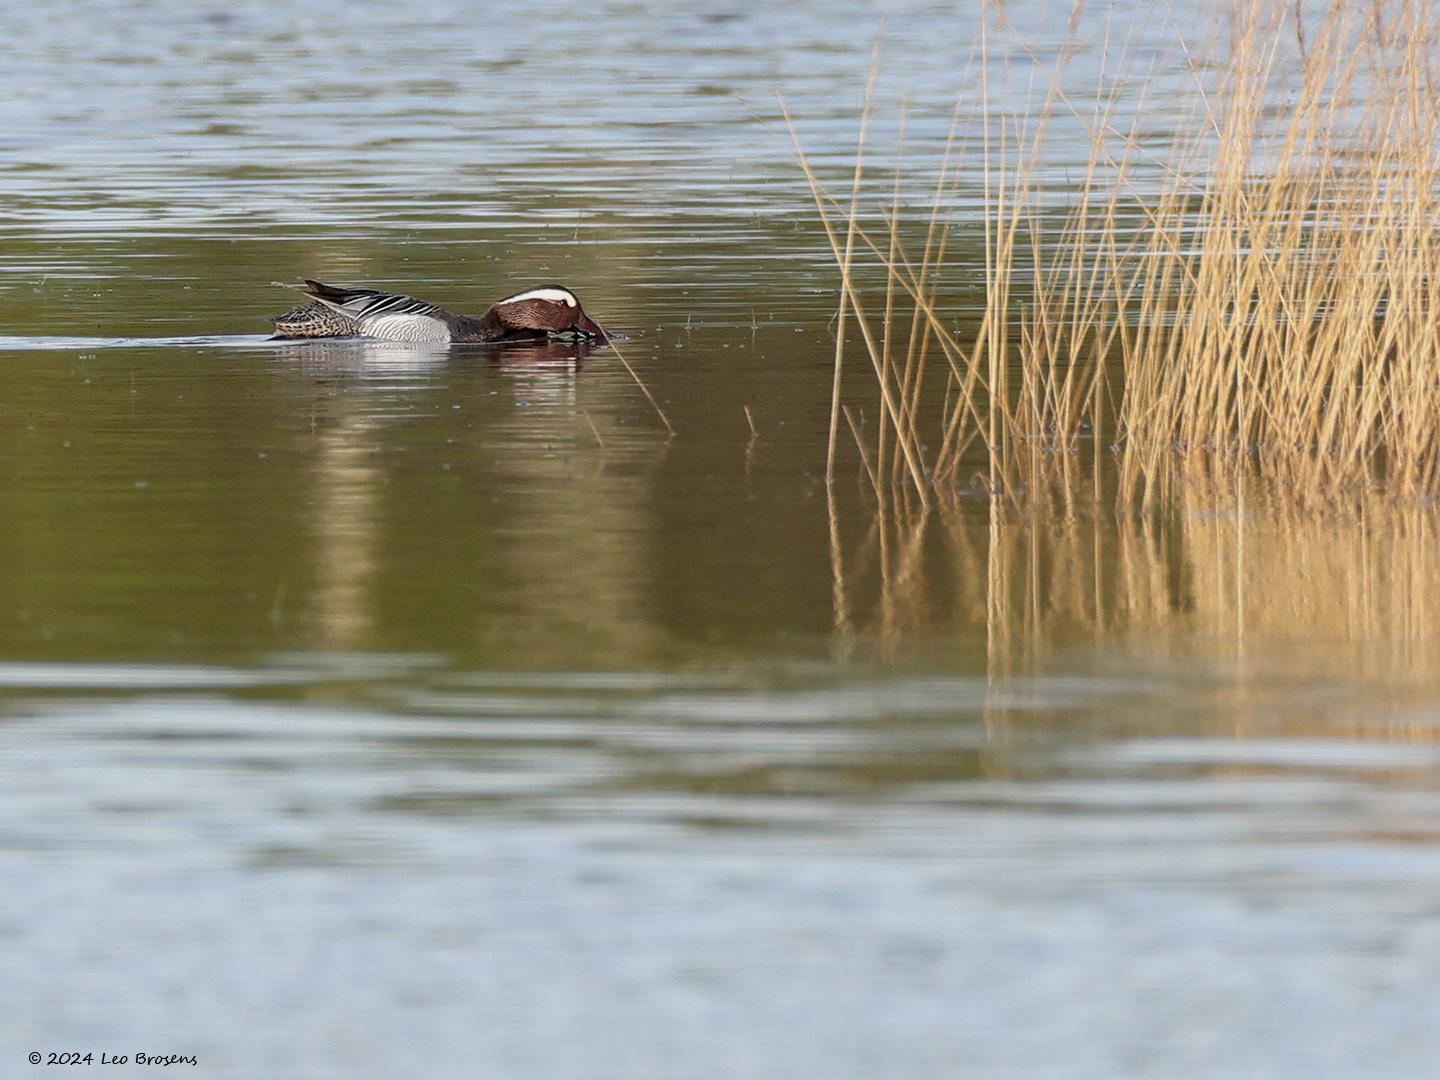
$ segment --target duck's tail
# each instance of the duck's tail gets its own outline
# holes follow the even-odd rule
[[[268,320],[275,326],[274,338],[320,338],[354,336],[360,333],[356,320],[326,304],[314,300],[298,305]],[[328,292],[343,292],[308,280],[304,285],[279,282],[273,284],[315,296]]]

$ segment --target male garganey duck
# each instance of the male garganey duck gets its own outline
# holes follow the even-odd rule
[[[361,335],[369,338],[420,343],[488,343],[531,340],[567,334],[605,342],[606,332],[586,315],[576,295],[565,287],[548,286],[521,292],[497,301],[479,318],[459,315],[415,298],[368,289],[333,287],[307,278],[303,285],[275,283],[305,293],[311,300],[271,319],[277,338],[329,338]]]

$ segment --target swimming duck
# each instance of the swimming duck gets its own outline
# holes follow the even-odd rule
[[[420,343],[476,343],[533,340],[564,333],[605,342],[607,333],[585,313],[578,298],[567,288],[552,285],[520,292],[497,301],[480,318],[458,315],[430,303],[407,296],[368,289],[335,287],[305,278],[304,284],[274,283],[304,293],[311,300],[271,319],[277,338],[323,338],[361,335],[370,338]]]

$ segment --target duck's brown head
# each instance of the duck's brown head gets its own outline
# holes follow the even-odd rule
[[[499,336],[520,338],[571,333],[603,342],[608,337],[603,328],[585,313],[578,298],[568,289],[561,286],[547,286],[524,291],[497,301],[486,314],[484,321],[488,328],[499,332]]]

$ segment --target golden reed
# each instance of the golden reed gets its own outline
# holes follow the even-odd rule
[[[958,338],[938,299],[952,272],[954,193],[969,173],[952,126],[929,203],[917,213],[902,203],[899,172],[879,199],[867,199],[863,170],[864,134],[874,101],[868,87],[849,199],[831,195],[794,142],[840,273],[841,295],[826,473],[833,481],[842,431],[848,428],[868,483],[928,505],[966,483],[1018,498],[1053,483],[1088,484],[1125,505],[1153,504],[1197,468],[1213,481],[1260,476],[1306,501],[1375,488],[1410,497],[1440,489],[1440,140],[1434,67],[1440,35],[1428,4],[1336,3],[1312,26],[1281,0],[1242,0],[1231,10],[1227,44],[1205,75],[1182,39],[1175,46],[1195,74],[1194,121],[1158,153],[1116,121],[1123,79],[1110,79],[1082,109],[1054,83],[1039,114],[1020,120],[991,116],[985,43],[978,61],[979,171],[984,187],[985,308],[973,332]],[[1043,206],[1036,174],[1048,118],[1059,109],[1087,126],[1092,152],[1065,211]],[[858,339],[874,386],[863,400],[847,400],[843,364]],[[879,418],[872,425],[856,421],[868,404]],[[955,120],[976,111],[962,94]]]

